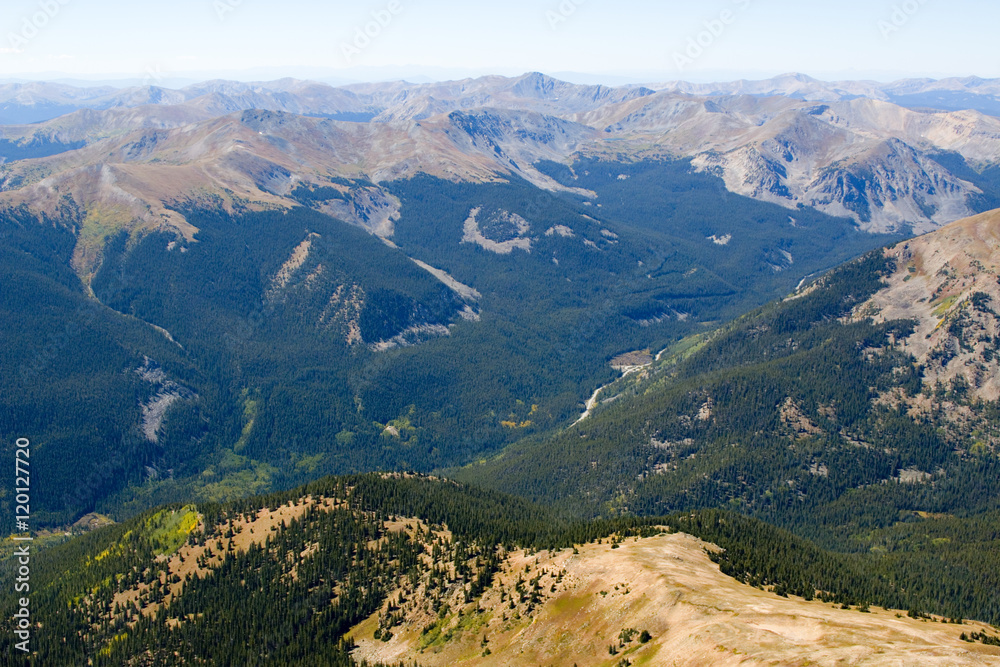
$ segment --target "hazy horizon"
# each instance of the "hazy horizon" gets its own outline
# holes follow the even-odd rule
[[[868,3],[848,0],[835,6],[804,6],[785,0],[713,0],[695,6],[639,0],[609,6],[589,0],[514,1],[504,5],[470,6],[447,0],[410,4],[409,0],[374,0],[354,5],[293,0],[275,6],[237,0],[179,0],[168,8],[107,0],[98,10],[72,0],[13,0],[4,7],[0,32],[0,80],[45,80],[190,82],[216,78],[244,81],[289,77],[347,83],[396,79],[441,81],[493,74],[512,76],[535,70],[574,82],[620,84],[681,80],[699,83],[742,79],[761,80],[789,72],[801,72],[820,80],[875,80],[884,82],[905,78],[1000,77],[1000,62],[991,51],[991,27],[1000,16],[1000,7],[980,0],[966,0],[945,5],[919,0]]]
[[[247,83],[266,83],[288,78],[297,80],[318,82],[336,87],[356,84],[404,81],[415,84],[447,82],[491,76],[514,78],[535,72],[569,83],[585,85],[627,86],[681,82],[696,84],[723,83],[738,81],[765,81],[787,75],[803,75],[821,82],[856,81],[871,81],[883,84],[909,79],[992,78],[982,77],[975,73],[927,76],[905,73],[890,74],[846,73],[815,74],[788,70],[774,73],[722,73],[670,78],[666,76],[641,76],[613,73],[567,72],[549,72],[537,68],[523,71],[452,71],[423,73],[419,70],[401,69],[397,72],[390,69],[367,72],[356,70],[341,72],[332,70],[328,72],[263,71],[259,70],[207,72],[176,72],[167,77],[129,77],[126,73],[85,76],[59,72],[43,73],[35,76],[25,75],[0,76],[0,85],[15,83],[50,83],[84,87],[98,87],[105,86],[119,88],[147,85],[168,89],[177,89],[214,80]]]

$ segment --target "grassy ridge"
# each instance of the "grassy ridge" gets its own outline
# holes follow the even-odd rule
[[[174,654],[215,664],[313,664],[321,656],[325,664],[351,664],[343,633],[376,610],[399,581],[443,578],[449,568],[429,567],[417,557],[422,551],[453,565],[451,578],[472,567],[463,577],[472,600],[482,593],[506,548],[562,549],[615,535],[650,535],[666,526],[720,545],[724,550],[713,557],[728,575],[775,592],[862,606],[869,604],[1000,622],[995,595],[1000,515],[975,520],[945,519],[918,524],[928,534],[930,547],[924,548],[917,530],[905,534],[909,547],[889,554],[846,555],[826,551],[805,540],[751,518],[715,510],[688,512],[672,516],[585,521],[562,518],[551,510],[514,497],[429,478],[367,475],[324,479],[293,491],[197,508],[205,528],[191,528],[192,507],[174,506],[156,510],[41,552],[33,562],[32,614],[44,624],[34,635],[35,656],[28,664],[124,664],[138,655],[150,655],[153,664],[173,664]],[[275,528],[260,546],[225,553],[208,574],[183,580],[183,593],[157,614],[140,616],[137,608],[161,603],[166,588],[159,585],[164,561],[158,557],[183,543],[213,547],[232,532],[232,520],[285,506],[304,497],[340,499],[336,507],[310,511]],[[421,518],[428,532],[386,532],[383,521],[396,517]],[[118,593],[152,582],[134,608],[115,602]],[[11,633],[4,627],[0,655],[12,665]],[[445,542],[430,533],[433,526],[450,528],[452,538]],[[240,628],[240,642],[228,642],[232,628]],[[5,591],[5,617],[14,602]]]

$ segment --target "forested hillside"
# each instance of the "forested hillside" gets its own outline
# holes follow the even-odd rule
[[[66,524],[94,509],[121,518],[163,502],[233,498],[293,486],[327,474],[381,470],[421,470],[465,464],[529,435],[545,432],[573,418],[586,394],[616,375],[607,362],[623,352],[663,346],[791,290],[802,275],[827,268],[881,242],[845,220],[803,210],[792,225],[785,209],[729,194],[715,177],[692,174],[688,162],[652,162],[629,165],[601,161],[589,183],[604,204],[544,191],[518,179],[486,184],[456,183],[423,176],[386,185],[401,206],[391,243],[321,213],[346,204],[361,211],[368,180],[333,179],[325,188],[301,186],[291,194],[305,207],[260,211],[209,199],[177,208],[192,231],[121,229],[111,217],[77,209],[68,198],[58,219],[19,209],[0,217],[10,286],[2,292],[3,389],[2,430],[33,441],[38,462],[34,515],[42,526]]]
[[[719,511],[689,512],[670,517],[627,518],[583,522],[562,518],[551,510],[501,493],[481,491],[442,480],[396,475],[327,478],[293,491],[222,504],[167,506],[43,551],[32,559],[32,615],[42,623],[33,629],[29,664],[164,665],[195,661],[207,664],[351,665],[356,640],[389,642],[396,633],[423,622],[424,647],[435,652],[471,633],[484,656],[503,645],[489,641],[550,614],[549,600],[575,595],[576,577],[538,562],[582,552],[581,558],[630,558],[632,542],[679,530],[719,546],[706,548],[723,573],[778,596],[796,595],[813,602],[813,615],[829,605],[868,611],[871,605],[906,610],[917,619],[934,612],[936,622],[970,617],[1000,623],[995,595],[998,536],[995,518],[965,535],[940,524],[955,541],[940,557],[926,558],[919,553],[849,556],[830,553],[788,533],[752,519]],[[632,593],[637,603],[647,594],[645,580],[606,582],[600,605]],[[13,633],[5,626],[0,645],[3,664],[25,664],[11,646]],[[637,650],[639,630],[627,636],[615,629],[607,641],[621,650]],[[959,633],[996,635],[981,624],[947,630],[956,646]],[[14,600],[4,591],[4,617],[10,619]],[[579,645],[568,655],[594,660]]]
[[[851,642],[877,645],[863,618],[915,656],[968,660],[993,653],[1000,616],[1000,251],[1000,213],[985,213],[913,239],[907,235],[1000,204],[993,118],[915,111],[861,98],[820,105],[798,99],[725,96],[709,99],[649,90],[574,87],[534,73],[513,81],[486,78],[452,90],[432,86],[328,92],[290,82],[288,95],[254,90],[260,108],[205,90],[211,99],[94,111],[5,131],[0,144],[0,403],[0,458],[21,438],[30,442],[32,558],[33,664],[384,664],[486,660],[487,664],[550,664],[579,627],[584,664],[624,665],[681,650],[693,665],[716,652],[774,662],[799,660],[811,641],[847,661]],[[810,618],[796,635],[753,615],[760,604],[782,619]],[[12,531],[14,494],[0,486],[0,532]],[[295,90],[319,92],[317,113],[299,116]],[[783,646],[762,646],[761,632],[782,636]],[[11,567],[11,540],[0,547],[0,565]],[[726,605],[705,581],[735,597]]]
[[[464,480],[513,492],[589,515],[654,514],[709,507],[725,508],[762,519],[840,551],[884,554],[919,553],[926,559],[944,558],[951,548],[947,531],[992,539],[1000,495],[995,402],[985,399],[973,384],[980,365],[989,363],[997,341],[981,334],[978,311],[992,313],[992,296],[976,295],[970,278],[958,269],[932,275],[924,308],[933,320],[919,329],[943,332],[919,363],[913,354],[917,320],[871,317],[890,297],[870,298],[889,284],[915,284],[923,269],[898,265],[896,255],[919,243],[926,258],[951,237],[949,248],[975,248],[955,226],[888,253],[878,251],[843,266],[797,294],[749,314],[711,334],[694,337],[666,349],[651,366],[608,387],[599,396],[594,415],[550,438],[525,439],[491,460],[453,473]],[[953,357],[968,370],[937,371]]]

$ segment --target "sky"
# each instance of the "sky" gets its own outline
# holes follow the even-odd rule
[[[222,78],[249,80],[282,77],[354,80],[400,78],[441,79],[492,73],[510,75],[531,71],[610,83],[677,80],[702,81],[768,77],[794,71],[825,79],[970,76],[1000,77],[1000,50],[995,47],[996,26],[1000,24],[1000,4],[992,0],[845,0],[830,2],[779,0],[616,0],[507,0],[503,3],[448,0],[172,0],[168,3],[131,0],[4,0],[0,15],[0,79],[130,79],[163,84],[172,80]]]

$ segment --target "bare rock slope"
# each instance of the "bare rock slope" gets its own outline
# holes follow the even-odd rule
[[[898,343],[901,348],[915,356],[924,369],[924,382],[929,385],[943,384],[950,387],[956,382],[965,384],[973,396],[989,401],[1000,400],[1000,364],[995,353],[1000,337],[1000,281],[1000,211],[993,211],[956,222],[933,233],[897,245],[885,251],[896,263],[895,272],[887,279],[887,286],[855,310],[855,316],[873,316],[876,320],[911,319],[917,323],[913,334]]]

